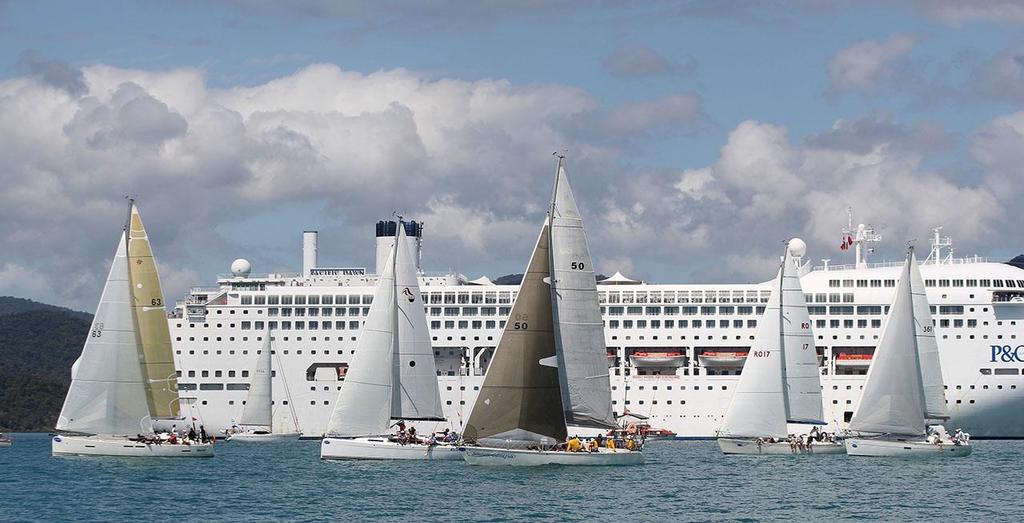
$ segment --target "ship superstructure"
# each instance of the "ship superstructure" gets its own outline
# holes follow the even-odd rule
[[[317,262],[317,232],[303,234],[303,272],[253,276],[248,261],[235,260],[231,274],[219,275],[216,288],[193,288],[168,316],[184,406],[214,431],[229,427],[239,419],[258,351],[268,328],[273,330],[274,344],[291,390],[292,408],[274,408],[274,426],[293,427],[292,411],[307,437],[322,436],[372,298],[377,276],[363,268],[320,266]],[[769,284],[648,284],[617,274],[597,285],[611,373],[613,410],[648,416],[650,425],[667,429],[684,438],[712,438],[718,429],[770,293]],[[951,242],[936,229],[930,256],[920,265],[935,322],[952,425],[982,437],[1024,437],[1024,269],[978,257],[953,257]],[[854,250],[854,264],[841,265],[798,260],[820,365],[826,419],[832,430],[845,428],[853,415],[902,263],[868,263],[869,244],[882,239],[869,226],[851,224],[843,234],[843,250]],[[460,274],[421,275],[421,291],[429,321],[442,402],[449,425],[461,433],[519,286],[495,285],[485,278],[471,281]],[[377,263],[391,250],[397,226],[394,221],[377,223]],[[423,238],[422,223],[406,222],[407,239],[418,260]]]

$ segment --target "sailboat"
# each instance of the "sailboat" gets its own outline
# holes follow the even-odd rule
[[[815,345],[805,300],[792,250],[787,243],[779,272],[729,407],[724,417],[717,441],[723,454],[775,455],[800,453],[839,454],[845,452],[842,444],[815,437],[819,432],[812,429],[810,437],[789,436],[788,424],[824,425],[821,389]]]
[[[377,285],[370,310],[358,340],[354,356],[336,400],[326,434],[321,443],[321,459],[396,459],[461,460],[461,454],[457,445],[424,443],[415,438],[400,439],[389,434],[393,420],[403,427],[405,422],[421,421],[444,422],[433,352],[415,264],[405,233],[405,224],[399,218],[395,241]]]
[[[10,436],[0,432],[0,447],[11,447],[13,444],[13,440]]]
[[[510,315],[506,323],[465,430],[465,460],[472,465],[630,465],[644,463],[643,453],[622,448],[600,448],[595,452],[569,452],[558,449],[568,436],[569,427],[612,429],[617,427],[612,407],[602,319],[600,314],[592,262],[581,216],[568,183],[563,157],[559,155],[551,207],[535,246]]]
[[[182,423],[170,335],[159,278],[148,237],[136,205],[130,199],[128,219],[123,231],[82,353],[72,368],[72,381],[56,426],[60,433],[52,438],[52,454],[59,455],[153,456],[164,457],[212,457],[214,452],[212,443],[172,444],[163,442],[155,435],[154,424]]]
[[[931,312],[914,252],[910,247],[882,334],[867,375],[859,405],[849,425],[850,432],[857,434],[845,439],[847,453],[852,456],[897,457],[958,457],[970,455],[972,449],[965,436],[950,437],[941,425],[927,426],[928,421],[940,422],[949,418]]]
[[[272,364],[273,356],[271,332],[268,328],[255,368],[239,423],[239,430],[229,434],[230,439],[236,441],[277,441],[298,439],[301,433],[285,377],[285,373],[281,371],[280,376],[284,390],[284,401],[289,407],[294,430],[286,432],[273,432],[273,396],[272,381],[273,375]],[[278,358],[279,367],[281,362]]]

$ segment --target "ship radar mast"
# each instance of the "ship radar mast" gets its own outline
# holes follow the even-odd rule
[[[851,247],[854,249],[856,268],[861,269],[867,267],[867,254],[874,253],[874,247],[867,247],[867,244],[881,241],[882,235],[876,233],[872,225],[859,224],[855,227],[853,223],[852,212],[852,208],[848,206],[848,225],[842,230],[843,236],[842,250],[846,250]]]
[[[953,262],[954,248],[953,250],[951,237],[941,237],[941,231],[943,227],[938,226],[933,228],[933,236],[931,242],[931,251],[924,263],[941,264]],[[943,248],[948,248],[948,252],[943,255]]]

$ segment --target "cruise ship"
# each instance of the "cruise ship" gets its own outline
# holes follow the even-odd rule
[[[212,432],[231,427],[240,416],[263,337],[271,331],[279,363],[274,370],[275,431],[300,426],[305,438],[322,437],[374,293],[376,276],[364,268],[322,266],[318,263],[316,230],[303,233],[301,273],[254,275],[246,259],[235,260],[213,287],[196,287],[168,313],[183,405]],[[713,438],[717,432],[771,290],[768,284],[656,284],[632,280],[618,273],[598,284],[615,412],[646,416],[649,424],[683,439]],[[935,322],[951,419],[947,424],[985,438],[1024,438],[1024,268],[977,257],[955,258],[950,240],[936,227],[929,256],[920,264]],[[842,249],[852,254],[853,264],[811,266],[802,240],[789,242],[799,260],[819,361],[828,430],[843,430],[854,413],[902,263],[868,263],[869,245],[882,239],[870,226],[852,224],[843,231]],[[458,274],[421,275],[421,289],[434,345],[437,374],[448,423],[422,430],[449,428],[461,432],[518,291],[517,285],[495,285],[485,277],[472,280]],[[376,224],[376,265],[380,268],[395,240],[396,222],[382,221]],[[419,258],[423,242],[423,224],[407,222],[408,240]]]

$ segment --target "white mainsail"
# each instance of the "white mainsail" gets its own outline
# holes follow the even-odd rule
[[[915,313],[911,289],[911,255],[908,255],[900,276],[893,303],[882,330],[881,338],[872,358],[859,405],[849,425],[850,430],[858,432],[895,434],[902,435],[919,435],[925,432],[925,401],[917,345]]]
[[[785,364],[783,360],[781,308],[783,271],[781,270],[758,327],[754,341],[745,362],[733,396],[719,431],[719,436],[746,437],[766,437],[787,438],[787,412],[783,371]]]
[[[254,427],[271,427],[272,423],[272,358],[271,332],[269,328],[265,335],[263,346],[254,369],[239,425]]]
[[[404,222],[399,221],[396,234],[395,288],[397,313],[395,328],[398,339],[393,363],[397,372],[397,386],[393,387],[393,393],[391,417],[395,419],[440,421],[444,419],[439,389],[433,349],[418,281],[418,271],[406,238]]]
[[[371,307],[356,344],[355,355],[351,361],[327,427],[327,434],[332,436],[353,437],[384,434],[389,429],[392,412],[393,362],[395,357],[397,338],[394,334],[396,317],[394,300],[395,266],[396,249],[392,248],[378,282]]]
[[[563,407],[566,425],[611,428],[617,426],[611,406],[610,387],[603,324],[598,302],[594,269],[581,216],[567,179],[564,166],[564,158],[559,157],[551,213],[550,242],[550,261],[552,310]]]
[[[910,280],[913,304],[916,339],[925,403],[925,419],[945,420],[950,418],[944,392],[945,389],[939,357],[938,347],[934,332],[934,324],[923,281],[915,256],[911,250]]]
[[[785,396],[787,403],[787,418],[790,423],[824,424],[820,376],[816,350],[805,298],[799,278],[797,266],[787,245],[785,251],[781,276],[782,280],[781,289],[781,324],[785,385]],[[765,322],[770,320],[765,316]]]
[[[131,297],[127,261],[126,233],[122,233],[90,330],[81,355],[72,368],[72,381],[56,426],[57,430],[105,435],[134,435],[138,433],[153,433],[140,360],[140,352],[131,307]]]

